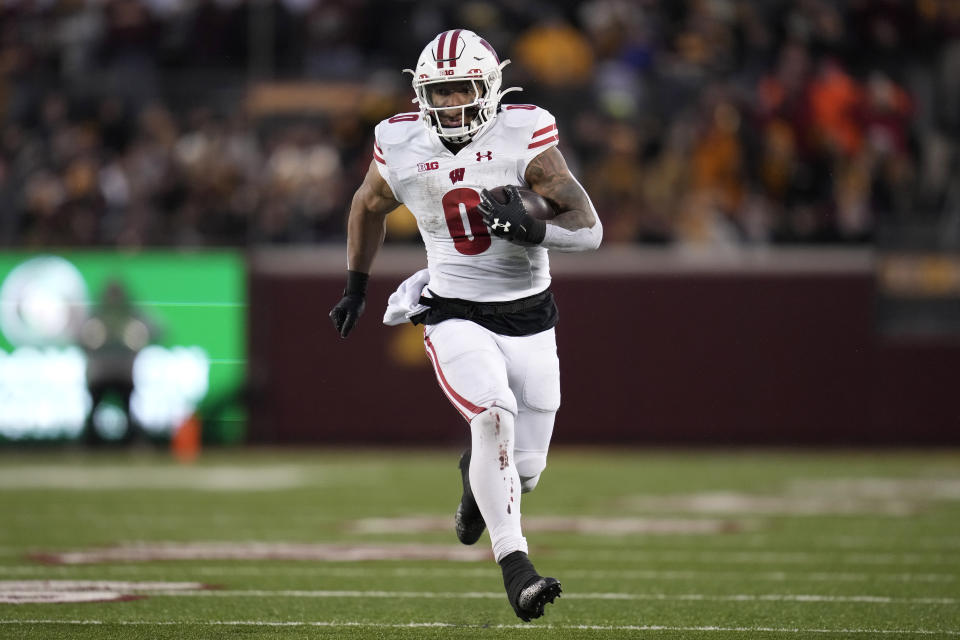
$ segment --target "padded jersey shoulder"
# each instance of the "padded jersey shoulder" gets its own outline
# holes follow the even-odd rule
[[[426,130],[421,120],[421,114],[417,112],[410,112],[395,115],[380,122],[375,129],[377,143],[381,146],[392,146],[404,144],[423,134]]]
[[[505,104],[498,117],[502,119],[505,126],[516,129],[530,128],[534,127],[539,123],[548,120],[553,121],[553,116],[548,111],[535,105],[521,104]]]

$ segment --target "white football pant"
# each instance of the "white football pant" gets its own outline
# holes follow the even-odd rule
[[[554,329],[523,337],[501,336],[467,320],[452,319],[426,327],[424,340],[428,356],[433,364],[440,386],[452,404],[471,425],[472,454],[469,472],[471,487],[490,534],[496,560],[516,550],[528,551],[520,523],[520,494],[534,489],[545,466],[556,412],[560,404],[559,367]]]

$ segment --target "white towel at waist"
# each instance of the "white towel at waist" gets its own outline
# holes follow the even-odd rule
[[[383,320],[384,324],[393,326],[402,324],[410,320],[410,318],[428,309],[425,305],[420,304],[419,300],[421,295],[429,283],[429,270],[424,268],[409,277],[401,283],[396,291],[390,295]]]

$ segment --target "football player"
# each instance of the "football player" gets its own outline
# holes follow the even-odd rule
[[[501,567],[507,596],[518,617],[526,621],[537,617],[562,592],[558,580],[539,575],[528,557],[528,545],[521,528],[520,495],[534,489],[544,469],[556,413],[560,404],[559,366],[554,329],[558,316],[550,285],[548,250],[575,251],[597,249],[602,237],[602,225],[587,194],[569,170],[558,147],[559,134],[554,117],[544,109],[530,104],[501,104],[503,95],[518,88],[501,90],[502,70],[507,65],[484,39],[469,30],[457,29],[439,33],[424,49],[411,73],[418,111],[396,115],[376,125],[373,158],[364,180],[353,197],[349,213],[347,284],[342,298],[329,314],[338,333],[347,338],[364,310],[367,282],[376,255],[385,237],[385,216],[403,202],[414,215],[426,248],[428,267],[405,282],[391,298],[386,323],[423,322],[425,348],[443,392],[470,425],[471,447],[460,458],[462,497],[454,518],[457,536],[462,543],[475,544],[485,528],[489,531],[495,557]],[[543,196],[557,213],[549,220],[531,217],[517,188],[523,186]],[[503,204],[487,190],[507,185],[507,201]]]

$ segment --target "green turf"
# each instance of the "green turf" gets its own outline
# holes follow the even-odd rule
[[[0,604],[0,638],[561,638],[931,638],[960,636],[960,452],[716,452],[556,450],[536,492],[523,498],[524,518],[533,526],[564,515],[601,525],[601,530],[528,530],[532,558],[542,573],[561,579],[565,595],[539,621],[520,623],[503,597],[499,570],[491,559],[476,561],[176,560],[47,565],[28,558],[29,553],[101,549],[120,544],[190,542],[394,544],[423,544],[459,549],[450,526],[424,531],[406,531],[398,520],[378,524],[369,519],[430,517],[449,522],[460,494],[456,451],[319,451],[308,452],[208,451],[192,466],[179,465],[158,452],[9,451],[0,453],[0,599],[9,580],[187,581],[217,586],[214,591],[147,592],[144,599],[108,603]],[[711,533],[615,532],[623,524],[678,522],[719,526]]]

